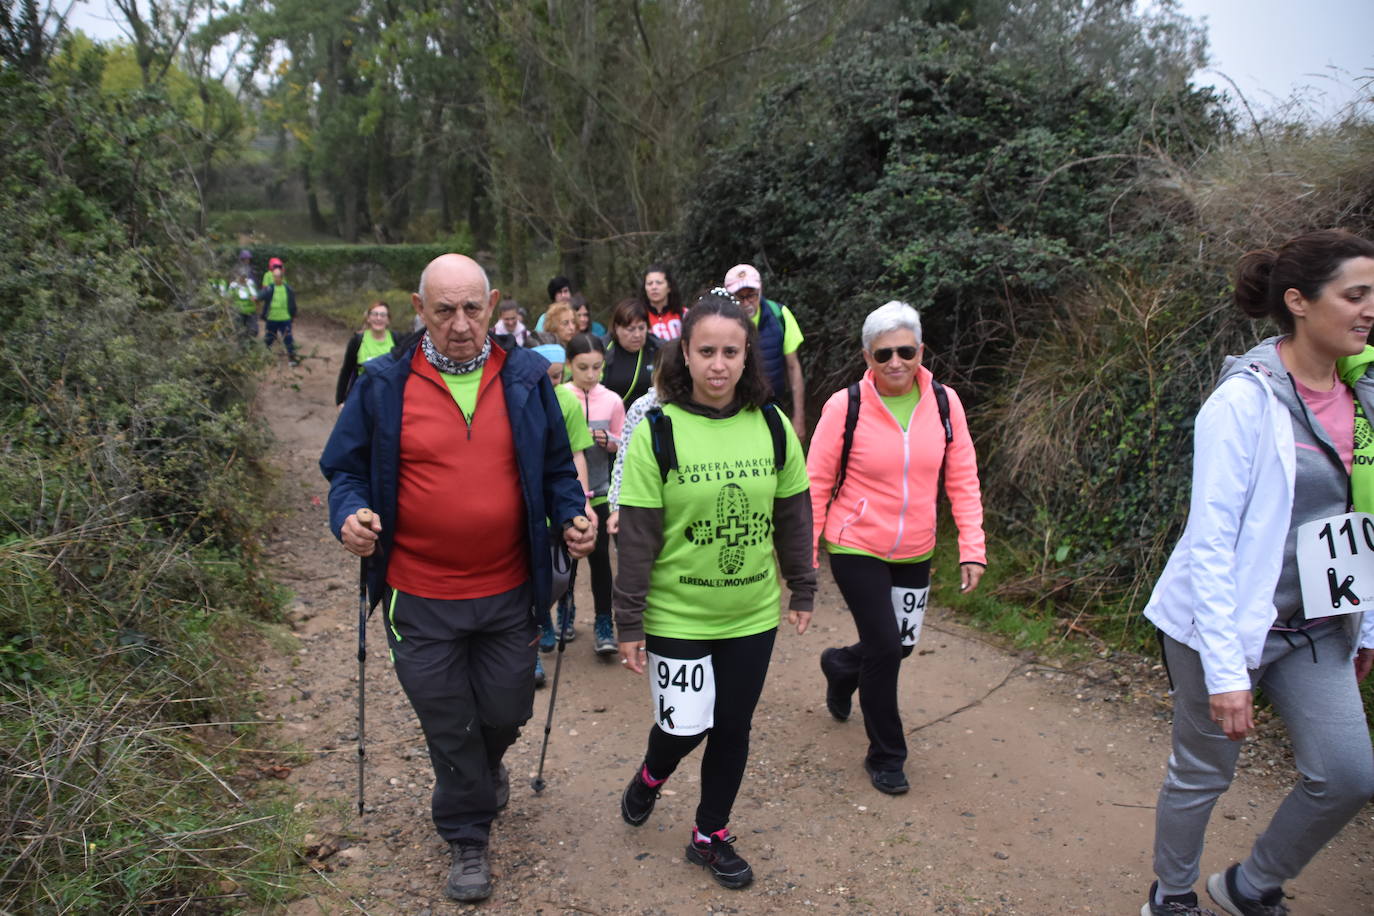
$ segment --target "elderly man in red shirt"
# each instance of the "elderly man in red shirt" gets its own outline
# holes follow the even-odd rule
[[[503,351],[486,332],[499,295],[475,260],[452,253],[429,263],[412,300],[425,329],[374,360],[349,394],[319,464],[330,485],[331,528],[351,553],[369,558],[369,598],[386,604],[386,632],[398,677],[424,729],[435,774],[432,813],[438,833],[451,844],[453,861],[445,891],[452,899],[472,901],[490,896],[488,842],[491,823],[509,796],[509,779],[501,758],[532,713],[537,609],[549,606],[551,586],[550,522],[575,558],[587,555],[595,544],[595,529],[579,530],[572,521],[584,513],[585,495],[577,480],[563,418],[542,358],[527,350]],[[376,512],[370,527],[359,523],[356,511],[367,506]]]

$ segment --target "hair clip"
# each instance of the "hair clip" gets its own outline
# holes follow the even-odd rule
[[[722,286],[713,287],[708,294],[729,299],[733,303],[738,305],[739,301],[735,296]]]

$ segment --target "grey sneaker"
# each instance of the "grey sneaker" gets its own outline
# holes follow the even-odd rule
[[[608,614],[596,616],[594,623],[595,653],[600,656],[615,655],[618,651],[618,646],[616,641],[611,616]]]
[[[1236,877],[1239,867],[1239,862],[1231,866],[1223,873],[1212,874],[1207,881],[1207,890],[1213,901],[1231,916],[1289,916],[1290,911],[1284,902],[1283,888],[1277,888],[1266,893],[1258,900],[1242,895],[1236,885]]]
[[[470,841],[454,841],[450,843],[453,859],[444,893],[448,898],[459,901],[476,901],[486,899],[491,893],[490,865],[487,844]]]
[[[1140,912],[1141,916],[1218,916],[1215,912],[1200,906],[1196,893],[1190,892],[1183,895],[1166,896],[1162,903],[1155,903],[1155,897],[1158,885],[1157,881],[1150,886],[1147,901],[1142,907]]]

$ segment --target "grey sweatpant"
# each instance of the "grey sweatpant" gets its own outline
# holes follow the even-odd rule
[[[1307,631],[1313,642],[1296,633],[1268,633],[1259,668],[1251,671],[1252,686],[1260,686],[1288,729],[1301,779],[1281,804],[1242,866],[1246,875],[1260,889],[1272,889],[1297,876],[1314,855],[1342,829],[1374,794],[1374,753],[1351,661],[1349,639],[1340,620],[1328,620]],[[1186,888],[1197,882],[1205,830],[1215,802],[1232,781],[1241,743],[1227,738],[1212,718],[1199,653],[1166,635],[1164,641],[1166,662],[1175,688],[1172,746],[1166,777],[1157,801],[1154,871],[1165,887]]]
[[[442,839],[486,842],[496,813],[495,776],[504,754],[532,713],[535,648],[529,584],[494,596],[461,600],[428,599],[396,591],[387,611],[386,629],[396,674],[424,730],[435,778],[431,815]]]

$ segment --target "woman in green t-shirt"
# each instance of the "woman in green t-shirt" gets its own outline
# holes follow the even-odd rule
[[[372,303],[365,317],[364,329],[353,335],[346,348],[336,387],[336,405],[341,408],[358,375],[363,371],[363,364],[369,360],[392,350],[395,343],[389,324],[389,307],[383,300]]]
[[[728,888],[744,887],[753,879],[751,867],[735,851],[727,823],[747,762],[752,714],[761,694],[779,621],[780,588],[774,550],[791,592],[788,619],[801,635],[809,625],[817,580],[810,559],[811,508],[801,446],[786,418],[777,413],[759,365],[757,332],[734,298],[720,288],[702,297],[687,313],[680,338],[663,348],[658,392],[664,406],[646,419],[650,434],[636,436],[628,446],[620,495],[619,565],[613,600],[621,662],[637,675],[649,671],[654,717],[645,757],[623,794],[620,813],[635,827],[647,821],[663,784],[684,757],[705,740],[701,771],[702,792],[686,860],[707,867],[717,882]]]

